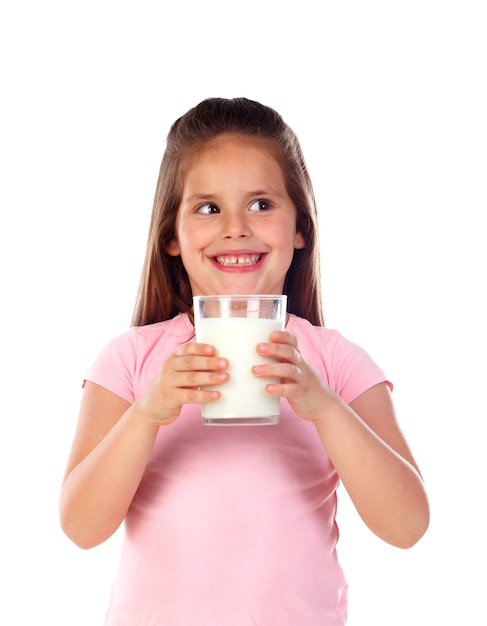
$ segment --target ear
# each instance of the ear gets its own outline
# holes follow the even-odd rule
[[[296,232],[294,239],[294,248],[297,249],[301,249],[305,247],[306,247],[306,242],[303,236],[300,232]]]
[[[176,238],[174,238],[166,245],[165,249],[168,254],[172,256],[179,256],[180,254],[180,250],[179,245]]]

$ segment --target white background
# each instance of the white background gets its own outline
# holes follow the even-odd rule
[[[400,419],[425,476],[431,499],[432,519],[428,534],[410,551],[400,551],[380,542],[366,529],[341,493],[339,553],[350,584],[350,626],[426,626],[442,624],[485,624],[485,434],[486,268],[485,235],[487,154],[486,22],[480,1],[338,2],[224,1],[190,2],[68,2],[3,1],[0,10],[1,115],[0,120],[1,421],[0,623],[15,626],[43,623],[59,626],[101,626],[118,558],[119,534],[93,551],[80,551],[62,534],[56,517],[59,488],[76,421],[83,374],[105,342],[129,325],[142,260],[153,194],[169,124],[206,96],[248,96],[275,107],[298,133],[313,177],[321,219],[326,322],[366,348],[395,383],[395,400]]]

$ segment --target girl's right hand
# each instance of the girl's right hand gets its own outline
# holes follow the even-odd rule
[[[179,416],[183,404],[210,402],[220,398],[220,392],[207,387],[225,383],[229,378],[227,360],[216,356],[214,346],[191,342],[182,346],[167,358],[144,392],[133,404],[97,384],[87,381],[82,397],[76,432],[67,465],[60,498],[60,519],[64,531],[77,545],[87,548],[97,545],[112,535],[124,519],[150,458],[159,427],[172,422]]]
[[[229,364],[227,359],[216,356],[215,347],[207,344],[189,342],[182,346],[167,358],[147,388],[134,404],[141,411],[158,427],[172,423],[180,414],[183,404],[190,403],[204,403],[216,401],[220,398],[220,391],[205,388],[210,386],[221,385],[229,380],[227,369]]]

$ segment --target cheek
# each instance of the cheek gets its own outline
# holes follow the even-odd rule
[[[183,258],[188,257],[203,250],[214,241],[214,233],[204,224],[196,224],[198,225],[185,226],[181,227],[178,233],[178,237],[180,253]]]
[[[283,221],[274,225],[272,229],[274,240],[277,247],[293,249],[299,247],[304,247],[300,245],[305,243],[301,234],[296,232],[296,227],[294,222],[286,220]]]

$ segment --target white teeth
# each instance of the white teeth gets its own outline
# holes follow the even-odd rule
[[[224,256],[218,256],[214,259],[220,264],[225,266],[238,265],[240,266],[245,265],[252,265],[256,263],[261,259],[261,255],[249,255],[239,256],[231,255],[233,256],[226,255]]]

